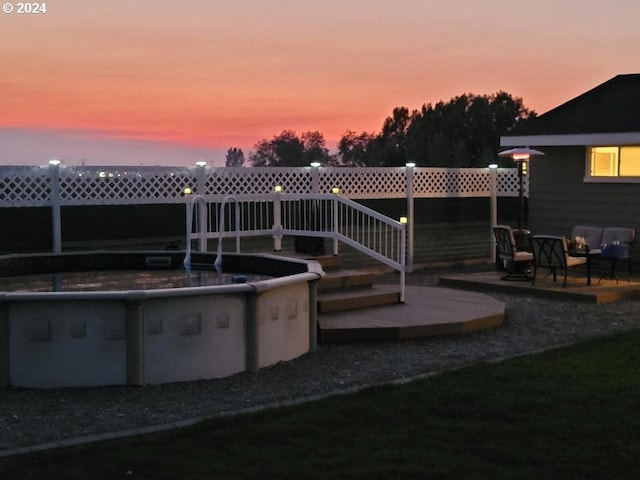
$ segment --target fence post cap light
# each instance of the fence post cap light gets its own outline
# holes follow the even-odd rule
[[[405,216],[401,216],[400,219],[400,223],[403,224],[407,224],[408,222],[408,218]]]
[[[337,187],[333,187],[331,190],[332,193],[334,194],[338,194],[340,193],[340,189]]]
[[[489,169],[496,169],[498,168],[498,164],[494,163],[490,164],[488,166]]]
[[[278,185],[277,185],[274,187],[274,191],[278,193],[282,192],[282,186]]]
[[[412,168],[416,166],[415,162],[409,162],[405,164],[406,167],[411,168]]]
[[[310,166],[316,168],[321,166],[321,163],[319,162],[312,162],[311,161]]]
[[[207,162],[205,161],[198,161],[194,164],[198,167],[205,167],[207,164]]]
[[[48,163],[50,164],[48,165],[56,166],[60,165],[61,161],[62,160],[56,159],[50,159]]]
[[[184,194],[187,195],[191,195],[192,193],[192,189],[190,187],[186,187],[185,189],[184,187]]]

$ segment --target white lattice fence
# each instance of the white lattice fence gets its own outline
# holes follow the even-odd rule
[[[311,168],[285,168],[269,167],[243,168],[215,168],[203,172],[205,179],[205,189],[203,193],[208,195],[225,194],[267,194],[274,191],[275,186],[280,185],[283,191],[294,193],[311,193]]]
[[[187,168],[175,168],[165,172],[160,172],[154,167],[121,167],[101,168],[69,167],[60,170],[60,205],[88,205],[156,203],[174,203],[183,201],[184,189],[193,186],[196,182],[193,172]]]
[[[50,168],[34,167],[0,167],[0,206],[9,207],[15,206],[34,207],[51,205],[52,187],[51,189],[52,180]]]
[[[351,198],[400,198],[406,196],[406,167],[399,168],[322,168],[319,184],[319,192],[329,192],[335,187],[339,188],[342,195]]]
[[[126,167],[90,167],[70,166],[28,167],[0,166],[0,207],[24,207],[47,206],[55,203],[61,206],[82,205],[167,204],[184,202],[184,192],[186,188],[205,195],[220,195],[265,194],[273,191],[276,185],[281,186],[283,192],[300,194],[329,192],[336,186],[342,195],[355,199],[406,198],[409,173],[408,167],[380,168],[320,168],[316,167],[282,168]],[[489,197],[489,169],[448,169],[419,167],[413,169],[413,195],[418,198],[436,197]],[[518,196],[517,169],[497,169],[497,196]],[[528,186],[525,181],[525,195],[528,195]]]

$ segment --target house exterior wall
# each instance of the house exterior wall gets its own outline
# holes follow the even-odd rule
[[[572,147],[544,147],[544,156],[535,157],[530,161],[529,227],[533,234],[552,234],[570,236],[573,225],[582,225],[632,227],[640,232],[640,183],[592,183],[584,181],[585,169],[586,147],[582,146]]]

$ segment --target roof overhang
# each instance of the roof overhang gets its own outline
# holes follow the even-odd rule
[[[621,133],[602,133],[580,134],[548,135],[540,135],[504,136],[500,138],[500,145],[506,147],[526,146],[533,147],[558,146],[577,146],[610,145],[640,145],[640,132],[625,132]]]

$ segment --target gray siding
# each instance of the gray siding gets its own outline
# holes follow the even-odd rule
[[[545,234],[570,235],[573,225],[582,225],[631,227],[640,230],[640,183],[584,183],[586,147],[547,147],[543,149],[546,156],[534,157],[530,162],[529,228],[533,234]]]

